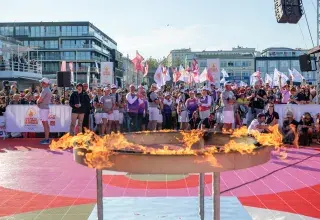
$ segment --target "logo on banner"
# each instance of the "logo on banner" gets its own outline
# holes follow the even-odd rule
[[[32,131],[33,127],[34,127],[38,125],[38,118],[36,116],[36,112],[37,112],[35,108],[29,108],[26,113],[24,123],[25,121],[25,126],[29,127]]]
[[[48,118],[49,122],[49,126],[55,126],[56,124],[56,120],[55,122],[56,118],[56,115],[50,112]]]
[[[111,75],[111,72],[108,66],[105,66],[104,70],[103,71],[103,75],[107,76]]]

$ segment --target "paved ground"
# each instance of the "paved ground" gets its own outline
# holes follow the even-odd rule
[[[95,171],[77,164],[73,161],[72,152],[66,152],[60,153],[52,152],[38,144],[38,140],[27,139],[9,139],[4,141],[0,139],[0,219],[18,219],[25,220],[38,219],[69,220],[96,219],[96,192]],[[297,219],[320,219],[320,151],[313,147],[301,149],[289,149],[287,160],[280,160],[275,154],[269,163],[249,169],[230,172],[226,172],[221,175],[222,207],[225,213],[225,219],[240,219],[233,216],[234,212],[241,213],[241,219],[284,219],[292,220]],[[104,201],[107,207],[104,219],[126,219],[179,219],[188,220],[198,219],[197,212],[198,178],[197,174],[185,175],[133,175],[122,173],[104,172],[103,178],[104,186]],[[205,178],[206,186],[206,219],[212,219],[210,195],[211,195],[211,175],[207,174]],[[238,210],[233,212],[229,210]]]

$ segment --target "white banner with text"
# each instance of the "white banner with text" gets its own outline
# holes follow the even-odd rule
[[[101,66],[100,81],[101,86],[107,86],[107,84],[112,84],[114,83],[113,76],[114,76],[113,69],[113,62],[101,62]]]
[[[5,126],[7,132],[43,132],[43,128],[42,123],[39,117],[39,109],[37,105],[10,105],[6,107],[5,118]],[[71,121],[71,107],[67,105],[50,105],[49,115],[48,120],[50,128],[50,132],[69,132]]]

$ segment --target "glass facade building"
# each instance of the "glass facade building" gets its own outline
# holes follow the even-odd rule
[[[47,75],[48,78],[56,78],[56,72],[60,70],[61,62],[63,61],[67,61],[67,71],[69,68],[69,63],[73,62],[73,71],[77,74],[75,78],[82,79],[80,78],[86,79],[85,75],[87,72],[89,65],[91,68],[91,74],[97,74],[96,78],[100,78],[96,71],[96,66],[100,67],[100,63],[104,61],[110,61],[115,63],[114,73],[122,76],[123,68],[121,59],[122,54],[117,51],[117,43],[112,39],[96,27],[90,22],[16,22],[12,23],[0,23],[0,35],[12,37],[22,42],[24,46],[32,47],[36,50],[29,53],[31,58],[42,62],[43,71],[43,75]]]
[[[305,72],[301,72],[300,67],[299,60],[299,56],[304,54],[308,51],[302,49],[280,48],[268,48],[262,51],[261,56],[255,58],[255,70],[261,72],[263,77],[264,77],[266,73],[273,75],[275,68],[282,72],[288,76],[290,75],[288,69],[295,69],[301,73],[305,78],[308,83],[316,84],[316,71]],[[314,67],[315,62],[312,62]]]

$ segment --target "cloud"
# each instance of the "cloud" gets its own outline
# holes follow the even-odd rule
[[[147,57],[151,56],[156,58],[160,58],[169,54],[170,50],[174,49],[185,48],[189,48],[203,50],[207,48],[208,46],[213,44],[214,38],[212,31],[216,27],[213,25],[193,25],[185,27],[177,28],[179,27],[170,26],[162,28],[154,29],[148,33],[143,35],[142,34],[133,36],[118,36],[116,37],[118,44],[118,50],[122,52],[124,55],[129,54],[130,58],[135,56],[135,51],[138,50],[143,56]]]

